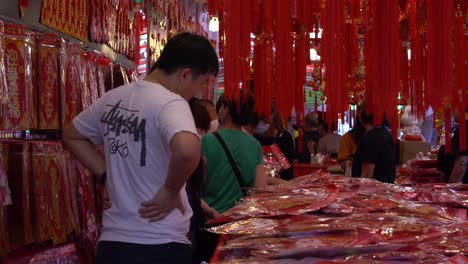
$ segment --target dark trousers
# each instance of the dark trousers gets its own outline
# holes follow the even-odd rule
[[[108,241],[102,241],[97,244],[96,264],[191,264],[191,254],[190,245],[186,244],[174,243],[155,245],[147,245]]]

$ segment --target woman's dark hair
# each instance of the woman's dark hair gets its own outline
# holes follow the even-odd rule
[[[189,102],[190,108],[195,122],[196,128],[200,129],[204,131],[208,131],[210,127],[210,125],[211,119],[207,110],[200,102],[198,98],[193,98],[189,100]]]
[[[176,35],[170,39],[169,39],[160,56],[152,68],[151,72],[158,68],[169,74],[171,74],[180,68],[189,68],[193,71],[194,77],[208,73],[218,74],[219,64],[217,55],[212,45],[209,40],[199,35],[187,32],[184,32]]]
[[[239,99],[229,99],[223,96],[222,105],[227,107],[231,118],[234,124],[242,126],[247,124],[249,118],[255,110],[254,101],[254,97],[251,95],[244,96],[242,90]]]

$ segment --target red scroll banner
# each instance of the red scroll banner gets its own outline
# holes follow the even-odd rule
[[[65,1],[61,0],[42,0],[41,11],[41,23],[49,27],[83,41],[87,41],[88,31],[88,0],[69,0]]]
[[[81,50],[80,45],[63,42],[61,47],[60,56],[60,81],[61,99],[62,127],[64,128],[71,124],[73,118],[79,114],[82,109],[81,86]]]
[[[39,37],[38,55],[39,75],[38,74],[39,82],[39,129],[60,129],[59,102],[59,90],[58,67],[58,40],[55,34],[44,34]]]
[[[25,26],[12,24],[5,24],[5,31],[4,43],[5,53],[5,70],[7,82],[9,89],[9,104],[6,106],[4,119],[4,129],[15,129],[22,130],[37,127],[37,117],[35,113],[35,107],[33,91],[34,84],[32,80],[32,54],[33,38],[31,33],[27,30]]]

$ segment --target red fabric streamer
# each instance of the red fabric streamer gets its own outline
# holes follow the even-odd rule
[[[452,42],[454,19],[454,1],[426,0],[427,20],[427,58],[426,85],[428,100],[434,109],[444,104],[448,104],[452,101],[453,85],[453,55]]]
[[[239,98],[240,91],[239,86],[241,79],[241,38],[242,32],[240,35],[241,23],[241,2],[237,0],[226,0],[224,3],[225,35],[224,64],[224,75],[225,95],[226,97],[235,99]]]
[[[295,54],[295,84],[295,109],[298,120],[301,120],[304,116],[304,110],[305,94],[304,86],[306,74],[306,67],[308,59],[310,56],[309,45],[310,41],[310,37],[307,30],[307,25],[309,20],[314,21],[305,13],[306,9],[306,3],[309,1],[303,0],[296,0],[296,7],[298,31],[296,39]]]
[[[333,1],[328,1],[325,7],[323,21],[323,41],[321,47],[323,62],[326,68],[325,80],[326,84],[325,95],[327,98],[327,117],[330,122],[334,122],[339,114],[345,110],[345,91],[346,85],[345,52],[345,9],[344,0],[337,0]]]
[[[366,61],[367,78],[366,83],[366,110],[374,115],[374,123],[381,124],[384,114],[391,124],[393,137],[396,139],[398,124],[395,117],[397,114],[398,96],[400,76],[399,66],[399,55],[401,51],[401,43],[399,31],[399,8],[397,2],[390,0],[369,0],[370,14],[372,18],[371,27],[367,29],[367,33],[365,37],[368,39],[365,46],[367,58]]]
[[[464,120],[465,107],[468,103],[466,99],[467,89],[465,81],[465,68],[468,68],[465,65],[465,56],[464,29],[464,15],[461,9],[461,1],[457,1],[457,11],[455,15],[455,82],[455,92],[454,96],[458,101],[458,108],[460,112],[460,150],[465,152],[467,148],[466,143],[466,123]]]
[[[448,154],[452,153],[452,148],[451,129],[452,129],[451,122],[452,115],[451,114],[451,109],[446,109],[444,110],[445,118],[445,144],[446,148],[445,150]]]
[[[428,106],[427,99],[424,94],[423,86],[424,74],[424,66],[425,60],[424,55],[425,51],[424,38],[420,31],[424,23],[420,17],[420,6],[421,0],[410,0],[408,11],[409,22],[410,40],[411,49],[409,87],[409,96],[411,100],[412,111],[420,118],[424,117],[425,111]]]
[[[292,106],[294,105],[293,96],[284,96],[289,94],[292,86],[294,82],[293,67],[294,66],[293,61],[294,56],[293,49],[292,22],[292,16],[291,12],[292,4],[292,0],[275,1],[276,7],[276,13],[275,17],[276,23],[274,35],[275,37],[275,44],[276,52],[275,56],[276,82],[276,92],[275,96],[277,109],[281,115],[288,117],[291,113]]]
[[[221,12],[223,8],[223,0],[208,0],[208,11],[212,16],[216,16],[220,10]]]

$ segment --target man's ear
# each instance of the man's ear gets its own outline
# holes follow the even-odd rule
[[[187,80],[185,79],[190,78],[190,81],[193,77],[192,74],[192,70],[189,68],[181,68],[178,73],[178,77],[182,80]]]

